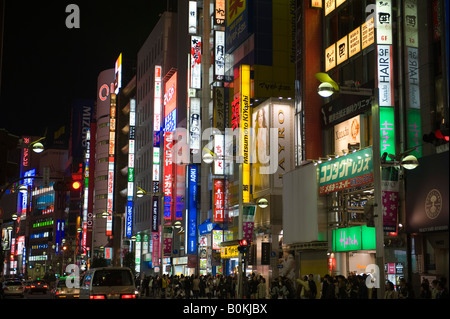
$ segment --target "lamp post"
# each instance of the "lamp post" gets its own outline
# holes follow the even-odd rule
[[[382,299],[384,295],[384,237],[382,200],[381,177],[382,164],[381,161],[380,134],[379,128],[380,126],[380,121],[378,99],[378,90],[366,89],[362,89],[357,86],[349,87],[341,87],[325,73],[316,73],[316,78],[322,83],[318,90],[319,95],[329,97],[336,92],[349,95],[368,96],[372,96],[372,122],[373,142],[372,149],[374,196],[373,210],[376,242],[376,267],[377,265],[375,280],[378,279],[378,282],[366,282],[367,287],[377,287],[377,298]]]

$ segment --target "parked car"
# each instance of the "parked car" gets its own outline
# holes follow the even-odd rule
[[[55,288],[52,289],[52,297],[55,299],[68,299],[79,298],[80,289],[78,288],[71,288],[67,287],[66,282],[66,277],[62,277],[57,280]]]
[[[125,267],[104,267],[100,268],[89,269],[85,274],[80,284],[80,299],[133,299],[137,298],[137,292],[134,279],[130,269]]]
[[[44,294],[46,294],[48,290],[48,286],[46,282],[42,280],[36,280],[31,283],[29,293],[31,294],[37,292],[41,292]]]
[[[4,297],[13,296],[18,296],[22,298],[24,297],[25,289],[24,285],[21,281],[17,280],[6,280],[8,281],[4,281],[2,286],[3,294]]]

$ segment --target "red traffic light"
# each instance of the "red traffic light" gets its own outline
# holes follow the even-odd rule
[[[81,182],[79,181],[73,181],[72,184],[72,189],[77,190],[79,190],[81,187]]]
[[[240,240],[239,243],[240,246],[247,246],[248,244],[246,239],[242,239],[244,240]]]

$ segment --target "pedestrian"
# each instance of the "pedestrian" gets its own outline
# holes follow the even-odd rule
[[[406,281],[406,279],[402,277],[401,279],[400,277],[400,286],[398,290],[399,298],[400,299],[414,299],[414,293],[410,286]]]
[[[360,299],[368,299],[369,297],[369,293],[366,281],[367,276],[365,275],[361,275],[357,277],[358,285],[358,289],[357,298]]]
[[[261,276],[260,279],[260,281],[257,287],[257,292],[258,290],[257,297],[259,299],[266,299],[266,283],[265,278]]]
[[[161,279],[161,298],[164,299],[166,298],[166,291],[168,287],[168,281],[166,275],[165,273]]]
[[[191,281],[190,276],[185,276],[184,279],[184,285],[185,297],[186,299],[190,299],[191,295],[192,284]]]
[[[326,293],[329,282],[328,284],[328,278],[331,276],[327,274],[322,278],[321,283],[321,295],[320,299],[326,299],[325,297],[325,293]]]
[[[439,280],[438,281],[437,286],[437,290],[436,299],[448,299],[449,297],[448,291],[446,285],[446,279],[447,278],[443,277]]]
[[[198,299],[199,298],[200,288],[200,278],[199,280],[198,276],[195,276],[192,282],[192,290],[194,299]]]
[[[309,289],[308,277],[306,276],[301,277],[303,278],[298,278],[297,281],[301,288],[300,289],[300,299],[309,299],[309,296],[308,296],[310,288]]]
[[[258,292],[258,288],[259,282],[256,275],[253,273],[249,281],[250,294],[250,298],[253,299],[257,299]]]
[[[394,288],[394,284],[392,282],[388,281],[386,285],[386,291],[385,289],[384,299],[398,299],[398,294],[395,290]]]
[[[336,299],[336,295],[334,283],[334,278],[330,276],[326,276],[325,280],[327,281],[325,286],[325,290],[323,293],[323,299]]]
[[[316,283],[315,283],[313,274],[309,274],[308,278],[309,290],[309,299],[316,299],[317,295],[317,288]]]
[[[431,299],[431,293],[429,281],[425,278],[424,278],[422,282],[420,287],[420,291],[419,298],[422,299]]]
[[[204,298],[206,296],[205,291],[205,278],[202,274],[199,278],[200,282],[199,286],[200,290],[200,297]]]
[[[358,291],[357,292],[358,284],[355,278],[352,276],[347,279],[346,290],[347,298],[350,299],[357,299]]]
[[[213,294],[213,281],[211,277],[208,277],[206,281],[205,290],[206,295],[208,299],[211,299]]]
[[[437,291],[438,293],[437,288],[438,281],[439,280],[436,279],[432,280],[431,285],[431,299],[436,299]]]
[[[154,278],[155,277],[151,276],[149,278],[148,288],[149,292],[149,297],[154,297],[154,293],[153,286]]]
[[[346,287],[347,281],[345,277],[341,275],[340,275],[338,276],[337,277],[337,292],[336,292],[338,300],[339,299],[347,299]]]

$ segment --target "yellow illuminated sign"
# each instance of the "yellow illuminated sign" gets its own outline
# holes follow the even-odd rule
[[[351,57],[355,55],[360,52],[361,48],[361,36],[360,27],[357,28],[349,34],[349,45],[348,43],[349,49],[349,57]]]
[[[243,156],[243,195],[242,193],[244,203],[250,203],[250,162],[249,158],[250,154],[250,123],[251,117],[250,94],[250,65],[240,65],[240,108],[241,106],[240,115],[240,155]]]
[[[247,8],[246,4],[246,0],[227,0],[227,9],[226,7],[227,13],[227,26],[230,26]]]
[[[374,43],[375,39],[374,18],[372,16],[372,18],[366,21],[361,27],[361,46],[363,50],[369,46]]]
[[[321,8],[323,7],[322,0],[312,0],[311,3],[311,7],[314,8]]]
[[[336,55],[336,59],[337,65],[338,65],[344,62],[348,59],[348,37],[347,35],[344,37],[336,43],[336,51],[337,49]]]
[[[328,71],[336,66],[336,44],[332,44],[331,46],[326,49],[325,54],[325,71]]]
[[[235,246],[231,246],[221,247],[221,258],[224,259],[235,258],[239,256],[239,252],[238,249],[239,245],[233,245]]]

